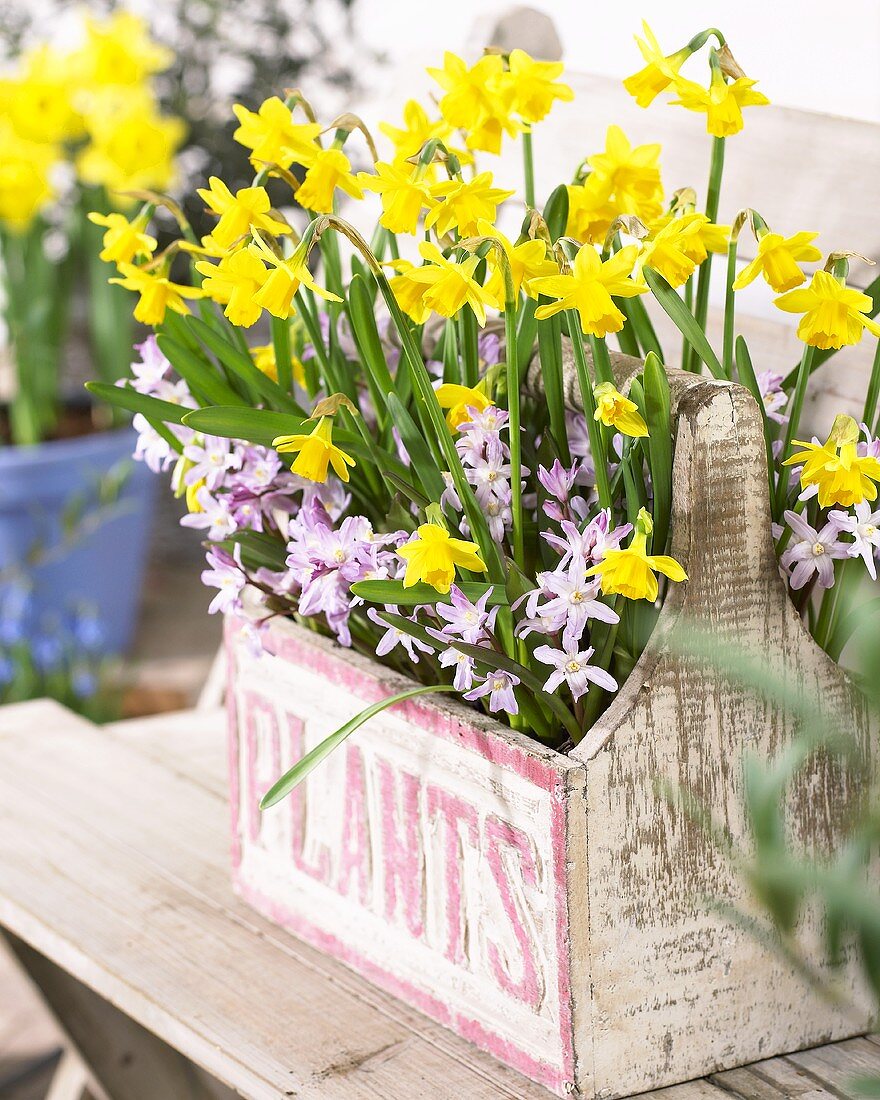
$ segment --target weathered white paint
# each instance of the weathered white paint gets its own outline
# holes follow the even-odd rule
[[[742,643],[815,698],[838,710],[867,748],[869,718],[841,672],[808,637],[779,578],[771,543],[761,416],[742,388],[670,372],[677,423],[672,549],[691,575],[668,599],[649,647],[611,708],[570,755],[551,752],[455,703],[422,700],[381,716],[355,734],[346,751],[308,779],[299,798],[260,815],[256,808],[261,793],[290,762],[367,703],[402,687],[401,678],[288,622],[274,622],[265,633],[267,656],[253,659],[234,619],[228,623],[230,732],[237,887],[256,907],[561,1095],[624,1096],[863,1031],[868,1019],[864,1006],[853,1016],[829,1009],[789,966],[701,904],[701,894],[744,901],[744,889],[710,841],[656,790],[658,778],[703,797],[740,843],[747,843],[741,809],[741,761],[745,746],[770,757],[797,733],[780,709],[670,653],[669,631],[690,616],[717,639]],[[833,844],[853,795],[837,770],[820,760],[791,803],[792,832],[821,851]],[[412,833],[401,832],[399,795],[412,784]],[[392,878],[413,902],[409,914],[385,903]],[[493,868],[492,821],[505,830],[500,875]],[[640,364],[617,356],[621,385]],[[857,976],[846,979],[858,1004],[863,995]],[[436,812],[443,799],[458,807],[451,818]],[[382,802],[383,774],[393,801]],[[807,917],[804,935],[817,932]]]

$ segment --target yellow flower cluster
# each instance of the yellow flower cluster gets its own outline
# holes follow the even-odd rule
[[[151,76],[169,65],[172,54],[151,40],[144,24],[136,15],[121,10],[103,22],[85,17],[82,43],[66,51],[43,45],[22,56],[17,73],[0,81],[0,220],[13,230],[23,231],[55,197],[56,166],[71,159],[81,182],[117,193],[134,189],[167,189],[174,180],[174,156],[185,135],[181,121],[160,114],[151,86]]]
[[[713,49],[710,53],[710,79],[708,87],[681,76],[680,69],[697,47],[700,39],[705,40],[709,35],[700,36],[678,51],[666,56],[647,23],[643,23],[644,39],[635,38],[646,64],[642,69],[624,80],[624,86],[641,107],[648,107],[659,94],[669,90],[676,96],[669,102],[706,115],[706,127],[709,134],[721,138],[737,134],[743,127],[742,108],[765,105],[770,101],[762,93],[755,90],[755,81],[740,74],[730,78],[724,69],[719,51]],[[726,45],[719,40],[719,47]]]

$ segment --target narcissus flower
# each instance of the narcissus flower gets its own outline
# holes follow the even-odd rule
[[[398,273],[389,280],[389,285],[401,310],[418,325],[425,324],[432,311],[425,305],[424,297],[427,287],[425,283],[412,278],[413,273],[419,270],[418,266],[407,260],[401,259],[386,264]]]
[[[337,188],[357,199],[364,197],[361,185],[351,171],[350,161],[341,149],[331,148],[318,151],[296,193],[297,200],[305,209],[319,213],[330,213],[333,209],[333,197]]]
[[[803,314],[797,330],[798,337],[807,344],[823,349],[834,349],[859,343],[864,328],[880,338],[880,325],[867,315],[874,305],[869,296],[854,288],[849,288],[828,272],[821,270],[815,272],[808,287],[792,290],[776,299],[774,304],[783,311]]]
[[[444,200],[430,210],[425,219],[425,229],[434,229],[441,237],[455,227],[462,236],[476,235],[478,222],[482,219],[494,221],[498,205],[515,192],[492,187],[492,172],[482,172],[470,181],[448,180],[432,185],[430,191],[432,198]]]
[[[486,54],[470,67],[459,57],[447,51],[442,69],[428,68],[428,72],[446,92],[439,104],[442,115],[451,127],[467,131],[466,147],[494,153],[500,152],[502,136],[505,132],[512,135],[522,128],[512,117],[514,90],[510,75],[505,72],[501,57],[496,54]]]
[[[623,81],[624,88],[633,96],[640,107],[648,107],[659,94],[666,90],[675,79],[683,63],[690,55],[691,51],[686,47],[670,55],[664,55],[658,41],[647,23],[643,21],[642,25],[645,39],[633,36],[647,65],[643,68]]]
[[[293,311],[293,299],[300,285],[305,285],[314,293],[329,301],[342,301],[339,297],[316,284],[308,268],[305,254],[298,250],[288,260],[280,257],[258,236],[249,247],[250,251],[272,269],[254,299],[255,303],[280,319],[287,319]]]
[[[604,337],[607,333],[620,331],[626,319],[611,297],[630,297],[646,292],[648,288],[635,282],[629,277],[638,254],[638,246],[627,246],[603,263],[596,249],[588,243],[578,251],[570,274],[560,274],[534,280],[533,286],[540,293],[560,300],[539,307],[534,314],[539,321],[563,310],[574,309],[578,311],[583,334]]]
[[[477,572],[485,572],[487,567],[479,555],[479,548],[476,543],[450,537],[447,531],[439,524],[427,523],[419,526],[414,539],[397,549],[397,553],[407,563],[403,587],[408,588],[423,580],[442,594],[448,593],[455,576],[455,566]]]
[[[291,229],[286,223],[270,216],[271,202],[264,187],[249,187],[240,189],[233,195],[227,185],[215,175],[209,179],[210,189],[198,189],[197,193],[205,202],[210,211],[219,216],[219,220],[211,235],[213,239],[221,249],[227,249],[236,241],[249,233],[252,228],[277,236],[292,233]]]
[[[432,207],[435,202],[429,191],[429,182],[419,174],[417,167],[407,164],[376,162],[374,174],[360,172],[358,182],[362,188],[380,194],[383,211],[378,222],[393,233],[415,234],[423,207]]]
[[[232,108],[240,124],[233,135],[234,140],[251,150],[250,158],[258,167],[264,164],[273,163],[287,169],[294,163],[310,166],[320,149],[317,140],[323,127],[318,123],[296,123],[289,107],[276,96],[264,101],[256,113],[236,103]]]
[[[151,39],[147,25],[143,19],[131,12],[117,11],[107,19],[99,21],[87,15],[85,23],[86,39],[70,60],[76,66],[77,76],[82,85],[138,85],[151,75],[167,68],[174,59],[173,53]]]
[[[663,195],[659,162],[661,148],[659,144],[647,144],[634,147],[619,126],[611,125],[607,131],[605,152],[588,157],[588,163],[596,176],[614,195],[615,213],[620,214],[634,214],[647,223],[661,214]]]
[[[575,97],[571,86],[557,82],[564,69],[562,62],[536,61],[521,49],[513,49],[508,60],[514,95],[513,108],[528,123],[538,123],[548,114],[556,100],[571,101]]]
[[[734,290],[739,290],[749,284],[760,274],[776,293],[788,292],[803,283],[807,278],[799,266],[799,262],[811,262],[821,259],[821,252],[812,242],[818,234],[814,232],[799,232],[788,238],[776,233],[768,232],[759,238],[757,256],[741,270],[732,285]]]
[[[678,77],[675,81],[675,88],[678,98],[671,101],[674,105],[680,105],[692,111],[705,113],[707,117],[707,132],[716,137],[732,136],[743,129],[742,107],[766,105],[770,102],[763,93],[754,90],[755,80],[741,76],[728,84],[719,66],[713,66],[710,84],[707,89],[695,82]]]
[[[103,247],[98,257],[106,262],[121,263],[129,263],[139,256],[150,257],[157,246],[157,240],[145,232],[148,220],[142,216],[130,221],[124,215],[117,213],[102,214],[98,212],[89,212],[88,220],[107,229],[103,237]]]
[[[876,482],[880,481],[880,460],[872,456],[860,456],[858,452],[859,426],[852,417],[840,414],[836,417],[830,435],[824,444],[795,440],[794,445],[804,448],[784,461],[786,466],[803,464],[800,481],[802,488],[817,487],[819,504],[823,508],[836,505],[848,508],[865,500],[874,501],[878,492]]]
[[[659,219],[654,225],[655,231],[651,238],[643,243],[636,270],[640,272],[645,266],[658,271],[672,287],[682,286],[693,273],[697,265],[705,261],[709,252],[723,251],[731,227],[714,225],[704,214],[690,213],[679,216]]]
[[[164,191],[174,184],[176,171],[174,157],[185,136],[185,127],[181,119],[164,117],[158,113],[155,103],[148,93],[108,87],[91,104],[85,120],[91,141],[77,157],[77,167],[81,177],[87,183],[104,187],[113,193],[145,188]]]
[[[183,299],[199,299],[205,296],[203,289],[172,283],[165,273],[148,271],[131,264],[124,263],[117,265],[122,278],[112,278],[108,281],[138,293],[140,297],[134,311],[134,318],[144,324],[153,326],[162,323],[167,309],[183,315],[189,314],[190,310]]]
[[[15,231],[25,231],[36,216],[54,197],[55,191],[51,178],[52,169],[60,158],[60,151],[55,146],[33,142],[23,139],[6,119],[0,117],[0,220]]]
[[[611,185],[605,180],[594,173],[586,177],[582,185],[567,185],[568,199],[568,216],[565,235],[586,243],[603,243],[611,224],[617,213],[616,207],[611,200]]]
[[[491,237],[500,242],[507,256],[515,296],[522,290],[528,297],[537,298],[538,294],[532,287],[533,280],[558,273],[558,268],[555,262],[547,256],[547,244],[541,239],[528,239],[515,245],[488,221],[480,221],[477,226],[478,235]],[[503,310],[505,302],[505,292],[502,268],[493,250],[486,258],[492,272],[485,288],[493,297],[498,308]]]
[[[645,599],[652,603],[657,599],[659,588],[656,573],[661,573],[677,582],[687,580],[687,575],[681,565],[669,555],[648,555],[646,551],[647,537],[653,530],[653,520],[643,507],[639,512],[634,534],[628,547],[621,549],[608,549],[599,563],[587,571],[587,576],[599,575],[603,594],[620,594],[629,599]]]
[[[202,286],[207,295],[214,301],[225,306],[224,314],[235,326],[250,327],[259,319],[263,307],[256,301],[256,294],[261,289],[269,274],[267,267],[260,258],[248,249],[242,249],[223,257],[218,266],[206,261],[197,262],[194,267],[205,277]]]
[[[474,272],[481,261],[476,254],[459,263],[446,259],[435,244],[424,242],[418,247],[422,257],[428,261],[425,265],[408,270],[404,277],[411,282],[420,283],[426,287],[422,300],[425,307],[445,317],[454,317],[464,305],[470,305],[481,327],[486,320],[485,306],[494,304],[492,295],[473,278]]]
[[[451,133],[452,127],[443,119],[432,120],[424,109],[417,101],[409,99],[403,107],[403,127],[395,127],[386,122],[379,123],[379,128],[393,143],[395,150],[395,162],[404,161],[419,154],[426,143],[433,138],[444,139]]]
[[[352,467],[356,464],[353,458],[332,442],[332,417],[321,417],[312,432],[308,434],[283,435],[273,439],[273,445],[279,453],[299,453],[291,468],[292,472],[310,481],[320,483],[326,482],[329,466],[344,483],[349,481],[348,467]]]
[[[638,411],[637,404],[624,396],[609,382],[604,382],[593,387],[596,404],[594,419],[630,437],[644,437],[648,435],[647,425]]]
[[[492,403],[485,394],[479,389],[451,383],[444,383],[435,389],[438,402],[442,408],[448,410],[446,420],[452,429],[457,430],[461,424],[470,421],[472,417],[468,409],[475,409],[480,412],[490,407]]]
[[[250,347],[250,352],[256,366],[259,370],[273,381],[278,382],[278,375],[275,349],[273,344]],[[299,357],[291,354],[291,364],[293,379],[301,386],[305,386],[305,376],[303,364]]]

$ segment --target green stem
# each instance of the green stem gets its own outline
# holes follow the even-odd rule
[[[272,342],[275,356],[278,385],[287,393],[291,393],[293,383],[289,321],[273,317],[271,323]]]
[[[521,473],[521,384],[519,360],[517,349],[517,304],[512,295],[512,285],[508,285],[505,306],[506,373],[509,422],[509,440],[511,475],[511,505],[514,560],[521,571],[525,568]]]
[[[737,240],[732,237],[728,245],[725,287],[725,299],[723,329],[723,340],[722,363],[727,379],[732,379],[734,347],[735,295],[733,284],[736,274]]]
[[[694,279],[692,274],[685,283],[683,289],[683,300],[688,312],[693,316],[694,308]],[[687,371],[691,369],[691,357],[693,353],[693,349],[685,338],[682,346],[681,369]]]
[[[714,137],[713,142],[705,213],[711,223],[717,222],[724,162],[725,138]],[[705,333],[708,308],[712,257],[709,252],[699,271],[696,295],[695,317],[700,327]],[[698,362],[693,350],[689,360],[691,369],[698,370]]]
[[[809,381],[812,361],[816,349],[810,345],[805,345],[797,376],[789,413],[789,419],[785,427],[782,446],[778,455],[779,469],[776,490],[776,516],[781,516],[785,503],[788,488],[789,470],[782,464],[788,455],[791,442],[797,431]]]
[[[531,131],[525,131],[522,136],[525,201],[528,208],[535,208],[535,196],[534,163]]]
[[[874,421],[880,396],[880,340],[878,340],[875,351],[870,379],[863,412],[862,421],[870,427]]]
[[[600,426],[595,419],[596,407],[592,380],[589,373],[577,311],[566,311],[565,316],[573,351],[594,464],[597,490],[601,509],[610,509],[612,502],[608,474],[606,450]]]

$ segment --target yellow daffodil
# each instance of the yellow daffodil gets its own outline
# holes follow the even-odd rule
[[[309,167],[320,150],[317,140],[323,127],[318,123],[295,123],[291,109],[276,95],[264,101],[255,113],[236,103],[232,109],[240,124],[233,135],[234,140],[251,150],[250,159],[255,165],[276,164],[286,169],[294,163]]]
[[[278,382],[278,372],[274,344],[250,347],[250,352],[256,366],[259,370],[273,381]],[[298,356],[291,355],[291,364],[293,379],[301,386],[305,386],[305,374],[302,362]]]
[[[825,270],[815,271],[808,287],[792,290],[775,300],[775,306],[786,312],[804,314],[797,328],[797,336],[806,344],[823,349],[834,349],[859,343],[864,328],[880,338],[880,325],[867,315],[874,304],[869,296],[854,288],[849,288]]]
[[[616,214],[630,214],[638,216],[646,224],[659,216],[662,210],[663,194],[659,162],[661,148],[659,144],[632,145],[620,127],[612,124],[607,131],[605,152],[588,157],[588,162],[598,180],[603,182],[614,197],[614,205]]]
[[[202,286],[206,294],[214,301],[225,306],[224,313],[233,325],[246,328],[252,325],[259,319],[262,308],[255,298],[268,277],[268,270],[262,259],[247,248],[223,256],[218,265],[202,260],[195,264],[197,271],[204,276]]]
[[[742,107],[766,105],[770,102],[766,96],[754,89],[756,81],[742,76],[728,84],[720,68],[713,66],[710,84],[707,89],[695,82],[678,77],[675,81],[675,89],[678,97],[670,102],[693,111],[705,113],[707,117],[707,132],[716,137],[732,136],[743,128]]]
[[[395,127],[386,122],[379,123],[379,128],[393,143],[395,151],[395,162],[405,161],[412,157],[418,156],[426,142],[434,138],[445,139],[452,131],[452,127],[442,118],[432,121],[424,109],[417,101],[409,99],[403,107],[403,127]]]
[[[579,249],[570,274],[559,274],[534,280],[533,286],[540,293],[560,300],[537,308],[535,315],[538,321],[564,310],[573,309],[578,311],[583,334],[604,337],[607,333],[620,331],[626,319],[611,297],[630,297],[646,292],[648,288],[635,282],[629,278],[638,254],[637,246],[627,246],[603,263],[594,246],[587,244]]]
[[[105,262],[122,263],[129,263],[138,256],[151,257],[157,246],[157,240],[145,232],[149,220],[141,216],[131,221],[119,213],[102,214],[98,212],[89,212],[88,219],[94,224],[105,227],[102,250],[98,257]]]
[[[604,382],[593,387],[596,404],[594,419],[630,437],[644,437],[648,435],[647,425],[638,411],[637,404],[624,396],[609,382]]]
[[[436,245],[424,241],[419,248],[420,253],[427,263],[406,272],[406,278],[410,281],[423,284],[426,288],[422,300],[425,307],[445,317],[454,317],[464,305],[470,306],[482,327],[486,320],[485,306],[494,304],[492,295],[473,278],[474,272],[481,261],[479,256],[473,255],[459,263],[445,258]]]
[[[508,63],[514,95],[513,108],[527,123],[537,123],[547,116],[556,100],[568,102],[574,99],[574,92],[568,85],[557,82],[564,69],[562,62],[536,61],[521,49],[513,49],[510,54]]]
[[[865,500],[874,501],[878,493],[876,482],[880,481],[880,460],[871,456],[859,456],[858,451],[859,426],[852,417],[841,414],[836,417],[831,433],[824,444],[795,440],[793,444],[804,449],[795,453],[783,462],[786,466],[802,464],[801,485],[804,489],[814,485],[818,488],[818,503],[823,509],[835,505],[848,508]]]
[[[121,277],[111,278],[110,283],[119,285],[140,295],[138,303],[134,310],[134,318],[143,324],[154,326],[162,323],[168,309],[183,315],[189,314],[190,310],[184,299],[202,299],[205,295],[204,290],[171,282],[166,273],[161,271],[152,272],[128,263],[118,264]]]
[[[363,198],[363,191],[356,177],[352,174],[350,161],[341,149],[332,148],[325,150],[319,150],[307,171],[304,179],[296,193],[297,200],[305,209],[319,213],[330,213],[333,209],[333,196],[337,188],[357,199]]]
[[[455,566],[477,572],[486,572],[486,565],[479,555],[479,548],[476,543],[450,537],[447,531],[439,524],[427,523],[419,526],[414,539],[399,548],[397,553],[407,563],[403,587],[408,588],[423,580],[442,594],[448,593],[455,576]]]
[[[306,257],[301,251],[296,251],[288,260],[280,257],[258,236],[249,247],[250,251],[272,269],[254,298],[255,303],[279,319],[287,319],[293,311],[293,299],[300,285],[305,285],[314,293],[328,301],[342,301],[339,297],[316,284],[307,266]]]
[[[488,221],[480,221],[477,226],[478,235],[492,237],[501,243],[507,256],[513,284],[514,295],[518,295],[521,289],[528,297],[537,298],[538,293],[532,286],[533,280],[558,273],[558,268],[555,262],[547,256],[547,244],[542,240],[529,239],[515,245]],[[493,296],[497,308],[504,309],[505,293],[503,274],[494,252],[490,252],[487,257],[492,272],[486,286],[487,292]]]
[[[451,383],[445,383],[436,388],[437,399],[441,408],[448,410],[446,418],[447,424],[456,432],[461,424],[470,420],[469,408],[476,408],[480,413],[492,404],[486,395],[479,389]]]
[[[659,588],[656,573],[661,573],[677,582],[687,580],[687,575],[681,565],[669,555],[648,555],[646,551],[647,537],[653,530],[653,520],[643,507],[639,512],[634,534],[628,547],[621,549],[608,549],[599,563],[587,571],[586,576],[599,575],[603,594],[620,594],[629,599],[645,599],[652,603],[657,599]]]
[[[147,25],[143,19],[131,12],[120,10],[101,22],[87,15],[85,26],[86,35],[84,43],[72,56],[80,86],[99,85],[135,85],[143,83],[148,77],[169,67],[175,57],[171,51],[152,40]]]
[[[684,284],[699,264],[705,261],[709,252],[717,252],[725,249],[730,230],[730,226],[719,226],[710,222],[706,215],[699,213],[689,213],[679,216],[663,218],[654,223],[655,233],[643,244],[636,269],[639,273],[645,266],[658,271],[673,288]]]
[[[240,189],[233,195],[227,185],[215,175],[209,178],[209,189],[199,188],[197,192],[211,212],[219,216],[219,220],[211,235],[213,239],[220,248],[227,249],[235,242],[248,234],[252,228],[277,236],[292,233],[291,227],[270,215],[271,203],[266,189],[262,187],[249,187]]]
[[[51,173],[60,156],[60,151],[54,146],[29,141],[21,137],[6,120],[0,117],[0,222],[17,233],[26,230],[40,212],[54,197],[55,191],[51,181]]]
[[[502,137],[505,132],[512,136],[522,128],[512,117],[514,94],[513,82],[509,73],[505,72],[501,57],[496,54],[486,54],[470,67],[459,57],[447,51],[442,69],[428,68],[428,73],[439,83],[446,93],[441,99],[439,105],[443,117],[451,127],[467,131],[466,147],[494,153],[500,152]]]
[[[670,55],[664,55],[658,41],[647,23],[643,21],[642,25],[645,38],[641,39],[636,35],[635,40],[646,63],[643,68],[623,81],[624,87],[635,100],[640,107],[648,107],[659,94],[666,90],[676,78],[683,63],[690,55],[690,50],[686,47]]]
[[[800,285],[806,280],[806,276],[799,266],[800,262],[815,262],[821,258],[821,251],[812,243],[818,234],[814,232],[799,232],[788,238],[776,233],[768,232],[759,238],[756,258],[742,269],[732,284],[735,291],[749,284],[760,274],[776,293],[786,292]]]
[[[413,273],[419,270],[419,266],[407,260],[399,259],[387,265],[398,273],[389,280],[389,285],[401,310],[418,325],[424,324],[431,314],[430,308],[424,304],[424,296],[428,285],[412,278]]]
[[[337,476],[344,482],[349,482],[348,467],[355,467],[354,459],[332,442],[332,417],[321,417],[311,433],[278,436],[273,441],[273,445],[279,453],[299,453],[291,468],[292,472],[312,482],[324,483],[327,479],[328,467],[332,467]]]
[[[80,138],[83,134],[83,120],[73,101],[77,86],[76,77],[69,56],[47,45],[43,45],[29,51],[24,57],[20,73],[7,80],[0,81],[0,98],[3,112],[19,135],[29,141],[53,144]]]
[[[77,158],[77,167],[83,182],[103,187],[112,192],[122,192],[140,189],[167,190],[173,185],[176,175],[174,157],[185,136],[185,126],[180,119],[161,116],[149,94],[138,90],[130,91],[109,88],[92,103],[92,108],[85,118],[90,140]]]
[[[566,230],[566,235],[584,243],[603,243],[609,228],[617,213],[616,207],[611,201],[611,186],[596,174],[590,174],[582,185],[571,185],[567,186],[568,198],[568,216]]]
[[[383,211],[379,219],[380,224],[393,233],[415,234],[423,207],[432,207],[436,201],[431,196],[428,183],[413,165],[376,162],[375,174],[360,173],[357,180],[363,189],[380,193]]]
[[[476,234],[478,222],[482,219],[494,221],[498,205],[515,193],[511,190],[505,190],[491,186],[493,179],[491,172],[482,172],[470,181],[449,180],[434,184],[430,189],[432,198],[444,200],[430,210],[425,219],[425,229],[434,229],[441,237],[455,227],[463,238]]]

